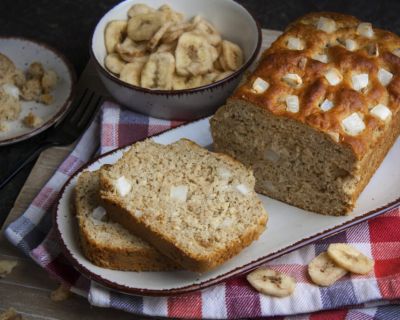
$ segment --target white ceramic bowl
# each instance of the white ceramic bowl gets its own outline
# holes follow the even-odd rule
[[[193,120],[212,114],[218,107],[222,105],[238,84],[243,73],[255,60],[261,48],[261,30],[256,21],[246,9],[232,0],[184,0],[127,0],[118,4],[105,14],[98,23],[92,36],[91,53],[100,77],[102,81],[112,96],[121,104],[135,111],[159,118],[179,120]],[[117,19],[126,19],[128,10],[134,3],[145,3],[150,6],[157,8],[164,4],[169,4],[174,10],[184,13],[186,20],[196,15],[201,15],[207,19],[217,28],[224,38],[239,44],[244,51],[245,59],[243,66],[228,77],[220,81],[207,85],[192,89],[165,91],[167,90],[152,90],[131,85],[120,80],[104,67],[104,60],[107,54],[104,42],[104,31],[108,22]]]

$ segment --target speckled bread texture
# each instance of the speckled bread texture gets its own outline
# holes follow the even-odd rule
[[[130,271],[158,271],[176,269],[177,265],[173,263],[166,257],[162,255],[153,247],[144,241],[132,234],[120,225],[116,223],[109,221],[107,215],[101,220],[94,218],[93,211],[100,206],[99,187],[99,171],[91,172],[85,171],[79,177],[75,193],[75,197],[76,215],[78,220],[81,246],[86,257],[93,263],[101,267],[112,269]]]
[[[327,215],[345,215],[351,212],[359,195],[367,184],[398,136],[400,129],[400,38],[393,33],[374,28],[350,16],[333,13],[311,13],[292,23],[282,35],[264,52],[257,68],[241,87],[237,89],[226,105],[220,108],[211,120],[211,126],[215,149],[228,154],[253,168],[256,179],[256,191],[301,208]]]
[[[197,272],[203,272],[218,266],[238,253],[258,238],[265,229],[268,216],[254,190],[255,179],[251,171],[240,163],[225,155],[213,153],[188,140],[184,139],[169,145],[161,145],[149,140],[134,144],[115,165],[101,170],[101,197],[112,218],[153,245],[161,252],[186,269]],[[121,176],[128,181],[131,187],[128,194],[122,196],[118,190],[118,180]]]

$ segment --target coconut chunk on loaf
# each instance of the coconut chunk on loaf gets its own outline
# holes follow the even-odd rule
[[[98,266],[111,269],[131,271],[156,271],[176,269],[177,265],[173,263],[166,257],[161,254],[153,247],[118,224],[108,220],[108,215],[105,209],[100,205],[99,189],[99,171],[92,172],[86,171],[79,176],[75,192],[75,196],[76,216],[78,221],[81,244],[85,256],[93,263]]]
[[[149,139],[135,144],[113,165],[102,169],[100,179],[102,200],[112,219],[118,222],[153,245],[161,252],[186,269],[198,272],[204,272],[221,264],[238,253],[258,238],[265,228],[268,217],[254,190],[255,179],[251,171],[243,165],[228,156],[210,152],[185,138],[169,145],[160,145]]]

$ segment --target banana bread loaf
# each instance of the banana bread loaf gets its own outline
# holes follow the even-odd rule
[[[212,153],[188,140],[181,140],[169,145],[161,145],[149,140],[134,144],[113,166],[102,168],[100,179],[101,197],[111,218],[152,244],[161,252],[186,269],[199,272],[207,271],[221,264],[238,253],[253,242],[265,229],[267,215],[254,190],[255,180],[251,171],[240,163],[225,155]]]
[[[381,163],[400,133],[400,38],[393,33],[375,28],[369,23],[362,22],[351,16],[333,13],[311,13],[295,21],[264,53],[255,71],[233,95],[224,106],[219,109],[211,120],[211,126],[215,149],[228,154],[253,168],[256,179],[256,191],[301,208],[327,215],[344,215],[351,212],[359,195]]]

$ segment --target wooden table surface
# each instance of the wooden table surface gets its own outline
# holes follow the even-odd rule
[[[14,308],[27,319],[107,319],[111,316],[120,319],[144,319],[146,318],[131,315],[122,311],[92,307],[85,298],[73,294],[69,299],[61,302],[55,302],[50,299],[50,293],[60,285],[50,278],[48,274],[6,240],[1,231],[0,236],[0,259],[18,260],[18,264],[10,275],[0,280],[0,312],[10,307]],[[9,223],[13,221],[23,213],[43,185],[47,182],[61,162],[71,150],[73,146],[50,148],[41,154],[23,187],[3,227],[2,232]],[[267,47],[281,32],[263,29],[263,48]],[[93,83],[93,78],[86,81]]]

